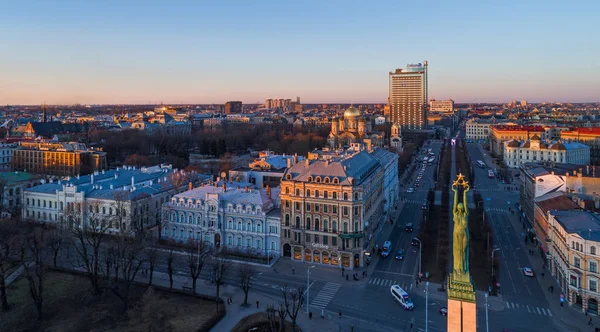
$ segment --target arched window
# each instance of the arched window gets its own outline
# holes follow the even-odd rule
[[[296,228],[300,228],[300,218],[298,215],[296,218]]]
[[[296,196],[300,196],[300,189],[296,189]]]
[[[591,246],[590,249],[590,254],[595,255],[596,255],[596,248],[595,246]]]
[[[320,197],[320,195],[319,190],[316,190],[315,193],[315,197]]]
[[[330,183],[330,181],[328,177],[325,177],[324,179],[324,183]]]
[[[257,227],[256,231],[260,233],[261,231],[262,233],[262,226],[260,222],[258,224],[257,222]]]
[[[310,217],[307,217],[306,219],[306,223],[305,228],[306,230],[310,230],[311,228],[311,221]]]
[[[306,196],[309,197],[310,197],[311,193],[310,189],[307,189],[306,192]]]
[[[228,222],[228,229],[232,229],[232,222],[230,219]]]
[[[312,182],[313,179],[312,176],[309,176],[307,180],[308,182]]]
[[[324,191],[324,198],[327,199],[328,199],[328,191]]]
[[[333,221],[332,224],[332,231],[335,233],[339,232],[338,231],[338,226],[337,221]]]
[[[338,184],[339,182],[338,178],[334,178],[333,181],[334,184]]]
[[[315,180],[316,180],[317,183],[320,183],[321,182],[321,178],[317,176]]]
[[[276,242],[271,242],[271,250],[276,250],[275,243]]]
[[[247,222],[247,226],[246,231],[252,231],[252,227],[250,222]]]
[[[290,218],[289,214],[286,214],[285,217],[285,226],[290,226]]]
[[[287,180],[291,180],[292,178],[291,174],[287,174],[286,177]]]
[[[241,221],[238,221],[237,231],[238,230],[242,231],[240,230],[242,230],[242,226]]]
[[[360,223],[356,222],[354,224],[354,232],[359,232],[359,224]]]
[[[317,218],[315,218],[314,225],[315,230],[318,231],[320,230],[319,219]]]
[[[328,232],[329,230],[329,222],[326,220],[324,220],[324,225],[323,230],[324,232]]]
[[[348,231],[348,222],[344,222],[343,227],[344,234],[345,233],[349,232]]]
[[[290,192],[290,188],[288,187],[287,186],[285,190],[286,194],[289,194]]]

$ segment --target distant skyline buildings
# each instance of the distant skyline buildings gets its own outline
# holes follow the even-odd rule
[[[182,0],[174,2],[149,1],[143,7],[131,2],[41,2],[33,6],[27,1],[6,2],[0,13],[0,30],[4,31],[3,48],[10,51],[0,53],[0,105],[16,104],[146,104],[223,104],[229,100],[238,100],[246,104],[262,103],[266,98],[302,96],[303,104],[330,103],[385,103],[387,96],[387,72],[413,59],[426,59],[436,67],[429,75],[429,96],[439,100],[454,99],[457,103],[504,102],[511,100],[574,102],[596,102],[600,100],[600,65],[596,58],[600,51],[600,43],[594,43],[598,33],[596,13],[600,12],[600,2],[559,2],[523,1],[508,5],[483,2],[454,3],[440,2],[428,7],[426,26],[419,15],[410,15],[398,21],[398,14],[423,11],[421,3],[391,1],[346,3],[313,1],[291,2],[264,1],[250,5],[243,2],[196,2]]]

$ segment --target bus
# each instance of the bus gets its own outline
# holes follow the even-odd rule
[[[484,162],[480,160],[477,160],[477,165],[481,168],[485,168],[486,166]]]
[[[493,170],[488,170],[488,177],[491,179],[495,178],[495,175]]]

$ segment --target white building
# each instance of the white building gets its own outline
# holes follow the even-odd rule
[[[108,232],[134,232],[157,225],[160,217],[161,205],[169,201],[172,195],[181,192],[191,185],[208,182],[212,178],[202,175],[173,170],[169,164],[145,168],[125,167],[107,171],[96,172],[91,175],[64,179],[25,189],[23,192],[22,217],[29,221],[51,223],[70,228],[87,224],[91,217],[101,219],[109,224]]]
[[[448,99],[450,100],[439,100],[431,99],[430,102],[430,107],[429,111],[432,113],[453,114],[454,112],[454,100]]]
[[[163,205],[163,225],[162,236],[179,242],[185,242],[191,240],[200,240],[212,247],[242,250],[251,253],[262,255],[268,253],[272,255],[279,255],[280,249],[280,214],[278,201],[279,191],[271,188],[257,189],[247,187],[241,188],[237,187],[235,183],[227,183],[223,182],[219,185],[206,185],[179,194],[173,197],[168,203]]]
[[[558,163],[565,163],[581,165],[588,165],[590,162],[590,150],[589,146],[579,143],[547,142],[541,141],[539,136],[535,135],[528,141],[511,140],[504,142],[504,161],[508,167],[517,168],[525,163],[534,162],[541,162],[548,161]]]
[[[372,156],[379,161],[379,162],[384,168],[385,175],[383,180],[384,192],[384,208],[387,213],[391,213],[396,206],[398,200],[399,190],[398,167],[398,154],[390,152],[382,148],[378,148],[371,153]]]
[[[489,137],[490,125],[496,124],[496,121],[489,120],[475,119],[471,119],[466,122],[465,128],[466,126],[466,139],[473,140],[487,140]]]
[[[236,168],[229,171],[229,180],[235,182],[249,182],[259,188],[263,188],[267,186],[274,187],[279,186],[281,179],[286,168],[291,166],[297,162],[304,160],[304,157],[293,155],[278,155],[270,151],[261,151],[258,158],[245,167]]]

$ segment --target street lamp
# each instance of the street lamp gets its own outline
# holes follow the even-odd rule
[[[486,321],[486,332],[489,332],[489,328],[488,311],[488,295],[489,294],[485,293],[485,303]]]
[[[491,259],[492,257],[492,263],[491,261],[492,269],[492,279],[494,276],[494,254],[495,252],[500,250],[500,248],[495,248],[494,250],[493,248]]]
[[[306,309],[307,315],[309,312],[309,291],[310,285],[309,281],[310,273],[310,269],[314,268],[316,266],[312,265],[314,266],[310,266],[307,270],[307,279],[306,302]]]
[[[421,267],[421,253],[422,243],[420,239],[419,241],[419,239],[415,237],[414,240],[418,241],[419,243],[419,274],[420,276],[422,272]]]
[[[425,332],[428,332],[428,298],[428,289],[429,283],[427,280],[426,285],[426,309],[425,307],[426,313]]]

